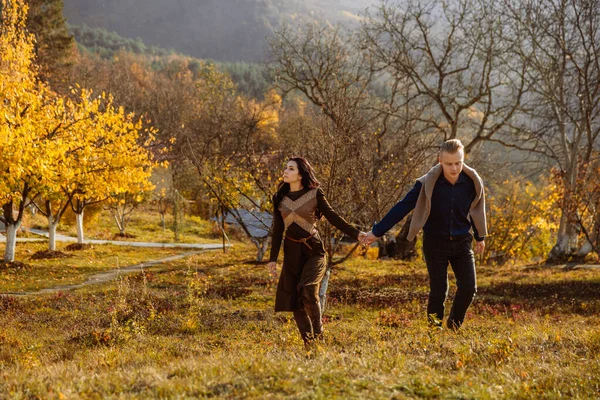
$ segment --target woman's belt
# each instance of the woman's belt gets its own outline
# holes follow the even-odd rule
[[[297,243],[301,243],[305,244],[308,248],[312,250],[312,248],[308,243],[307,241],[313,237],[317,233],[314,233],[309,236],[301,239],[295,239],[289,236],[286,236],[286,239],[288,239],[292,241]]]

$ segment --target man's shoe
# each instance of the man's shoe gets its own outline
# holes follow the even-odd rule
[[[434,314],[429,314],[428,317],[428,322],[430,327],[434,329],[443,329],[443,321],[437,318],[438,317]]]

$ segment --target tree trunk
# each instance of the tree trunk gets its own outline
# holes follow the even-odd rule
[[[321,314],[324,315],[326,306],[328,284],[331,273],[331,266],[329,265],[328,264],[326,272],[320,286],[319,293],[320,302],[321,310]]]
[[[222,243],[223,253],[226,253],[226,247],[225,243],[226,239],[225,224],[225,213],[224,208],[225,207],[221,206],[221,221],[222,239]]]
[[[600,211],[597,211],[596,215],[594,219],[594,224],[592,228],[591,232],[588,233],[589,237],[585,237],[587,238],[577,253],[577,257],[581,258],[585,258],[592,250],[598,252],[598,241],[600,233]]]
[[[385,236],[383,237],[382,237],[377,240],[378,250],[378,259],[381,259],[386,257],[389,255],[389,251],[393,249],[395,245],[395,241],[389,240],[385,240]],[[365,252],[365,256],[366,254],[368,252]]]
[[[56,229],[57,231],[58,222],[54,221],[51,214],[48,218],[49,241],[49,251],[56,251]]]
[[[15,224],[6,224],[6,246],[4,258],[4,262],[13,262],[15,258],[16,242],[16,235],[18,228],[19,230],[20,222]]]
[[[124,221],[124,217],[121,215],[117,205],[117,209],[111,209],[112,214],[119,231],[120,236],[123,237],[124,235],[124,227],[125,225]]]
[[[179,207],[179,199],[177,190],[176,189],[175,194],[173,212],[174,222],[173,220],[174,232],[174,240],[175,242],[179,242],[179,212],[180,214]],[[225,245],[224,248],[225,250]]]
[[[556,243],[549,254],[546,262],[552,264],[566,262],[573,256],[576,250],[578,234],[576,223],[570,220],[567,212],[563,210],[562,212],[559,230]]]
[[[406,220],[401,230],[395,239],[395,242],[390,242],[390,245],[387,246],[387,250],[388,256],[392,257],[395,259],[406,260],[410,260],[414,259],[417,255],[416,248],[416,240],[408,241],[407,238],[410,226],[412,219],[412,213]]]
[[[80,244],[84,244],[84,240],[83,219],[83,215],[84,211],[82,209],[81,213],[76,213],[76,217],[77,235],[77,243]]]
[[[269,241],[268,242],[268,238],[269,237],[260,239],[252,238],[250,239],[257,248],[257,256],[256,260],[257,262],[261,262],[262,261],[267,250]],[[225,243],[224,246],[225,248]]]

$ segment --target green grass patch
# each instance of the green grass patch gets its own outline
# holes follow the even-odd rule
[[[108,210],[102,209],[95,210],[91,216],[84,218],[84,234],[86,239],[150,242],[165,243],[220,243],[222,239],[219,227],[213,222],[195,216],[185,215],[178,227],[178,240],[176,241],[172,215],[167,215],[163,226],[160,216],[155,207],[145,204],[134,210],[125,231],[126,237],[119,236],[119,230],[112,216]],[[61,222],[57,231],[62,234],[76,238],[77,234],[73,215],[67,215]],[[47,230],[47,219],[42,215],[38,213],[34,215],[28,215],[23,226]],[[23,233],[19,233],[19,237],[39,237],[39,236]],[[235,238],[241,238],[239,234],[232,232],[231,227],[229,235],[233,234]]]
[[[93,245],[86,250],[72,251],[65,251],[66,243],[59,243],[58,250],[65,254],[62,258],[40,259],[33,258],[36,253],[47,249],[47,243],[43,242],[37,243],[18,243],[15,258],[20,264],[16,267],[0,267],[0,293],[30,291],[62,285],[66,285],[85,282],[89,276],[100,272],[134,265],[151,260],[156,260],[189,251],[185,249],[169,248],[151,248],[129,247],[110,245]],[[5,244],[0,242],[0,252],[4,252]]]

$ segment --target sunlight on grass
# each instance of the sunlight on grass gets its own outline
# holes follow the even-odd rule
[[[159,213],[150,205],[142,205],[133,212],[131,220],[128,224],[125,232],[127,237],[118,236],[119,231],[113,218],[107,210],[99,210],[85,222],[84,234],[86,239],[130,241],[168,243],[175,243],[175,236],[172,216],[167,215],[164,228],[162,225]],[[179,243],[221,243],[221,231],[213,222],[194,216],[186,215],[179,227]],[[47,220],[39,214],[27,216],[23,226],[37,229],[46,230]],[[74,219],[66,216],[61,223],[58,229],[58,233],[73,237],[77,236]],[[18,237],[40,237],[30,234],[20,233]]]
[[[39,251],[46,250],[48,245],[44,242],[39,243],[18,243],[15,259],[25,264],[24,268],[12,268],[0,267],[0,293],[19,291],[29,291],[61,285],[65,285],[84,282],[88,277],[96,273],[138,264],[146,261],[159,259],[186,252],[181,249],[139,248],[109,245],[95,245],[89,249],[77,251],[64,251],[65,244],[60,244],[57,250],[62,250],[66,258],[40,259],[32,259],[32,255]],[[0,252],[4,251],[5,243],[0,243]]]
[[[136,398],[281,398],[523,398],[598,397],[600,366],[600,289],[600,274],[596,271],[563,271],[538,268],[510,267],[510,271],[481,268],[479,278],[479,294],[460,332],[429,329],[424,319],[427,291],[426,271],[422,262],[374,261],[355,257],[333,271],[325,320],[326,342],[306,353],[290,314],[273,312],[275,286],[264,264],[254,263],[254,247],[240,244],[226,253],[208,252],[129,276],[104,286],[46,296],[0,299],[0,322],[4,328],[0,334],[0,397],[23,398],[96,398],[113,397]]]

